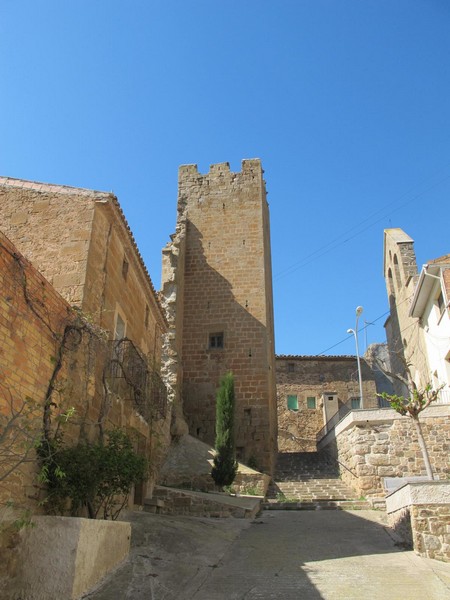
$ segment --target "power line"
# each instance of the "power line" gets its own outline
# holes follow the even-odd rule
[[[390,309],[374,319],[369,323],[369,322],[359,329],[358,333],[366,330],[368,326],[375,323],[384,317],[390,314]],[[352,333],[338,342],[329,347],[316,355],[314,356],[321,356],[330,350],[336,347],[345,342],[352,337]],[[396,305],[400,306],[406,301],[410,300],[411,296],[410,295]],[[402,333],[416,323],[412,323],[399,332]]]
[[[275,281],[309,264],[324,255],[355,238],[385,219],[388,216],[396,212],[421,197],[426,193],[450,179],[450,175],[447,175],[414,196],[388,212],[384,212],[389,208],[392,207],[395,202],[391,203],[380,209],[347,230],[316,250],[310,253],[300,260],[279,272],[274,277]],[[396,202],[407,196],[419,186],[415,187],[401,195]],[[370,221],[382,212],[382,216],[371,222]],[[424,180],[424,182],[428,181],[437,175],[436,174]],[[345,237],[354,230],[358,230],[352,235]],[[438,174],[449,167],[446,167],[437,172]],[[361,229],[361,226],[369,222],[369,224]]]

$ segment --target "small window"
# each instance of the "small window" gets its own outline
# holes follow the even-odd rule
[[[129,264],[125,257],[124,257],[122,265],[122,275],[125,281],[127,279]]]
[[[216,333],[210,334],[209,339],[209,348],[212,349],[223,349],[224,345],[224,336],[223,332],[218,332],[220,333]]]
[[[287,368],[288,366],[288,373],[292,373],[295,372],[295,364],[293,363],[288,363]]]
[[[146,305],[145,312],[145,327],[148,328],[149,324],[149,307],[150,306]]]
[[[287,398],[287,404],[288,410],[298,411],[298,399],[297,395],[288,395]]]
[[[351,398],[351,409],[359,409],[360,407],[360,398],[358,397],[353,397],[355,398]]]
[[[316,398],[314,397],[307,397],[307,408],[310,409],[316,409]]]
[[[335,396],[334,395],[330,395],[328,396],[327,397],[328,401],[333,401],[335,400]]]

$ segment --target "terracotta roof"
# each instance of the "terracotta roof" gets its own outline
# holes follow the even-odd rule
[[[99,201],[113,204],[117,210],[122,221],[130,237],[131,242],[154,296],[157,305],[160,310],[161,314],[166,325],[168,325],[164,309],[162,307],[159,296],[155,289],[150,275],[140,252],[133,234],[118,200],[116,196],[111,192],[100,191],[70,186],[39,182],[0,176],[0,186],[7,186],[17,188],[34,190],[40,192],[45,192],[90,197],[95,201]]]
[[[438,258],[428,261],[428,264],[437,264],[435,265],[444,264],[450,264],[450,254],[446,254]]]
[[[69,194],[81,196],[88,196],[96,198],[100,197],[105,198],[112,196],[112,192],[97,191],[89,189],[70,186],[39,182],[0,176],[0,185],[2,185],[24,189],[31,189],[37,191],[64,194]]]

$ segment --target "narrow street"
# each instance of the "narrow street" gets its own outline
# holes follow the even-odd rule
[[[450,597],[450,564],[421,558],[397,545],[383,526],[384,513],[375,511],[347,511],[318,510],[314,511],[266,511],[253,521],[241,519],[214,519],[162,516],[133,512],[133,546],[128,563],[121,568],[96,591],[84,597],[90,600],[306,600],[442,600]]]

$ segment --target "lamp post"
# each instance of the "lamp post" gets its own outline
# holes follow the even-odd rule
[[[359,305],[356,309],[356,322],[355,329],[348,329],[346,333],[353,334],[355,339],[356,351],[359,384],[360,396],[360,408],[364,408],[363,399],[363,395],[362,380],[360,359],[359,355],[358,336],[358,324],[359,318],[363,311],[363,307]]]

